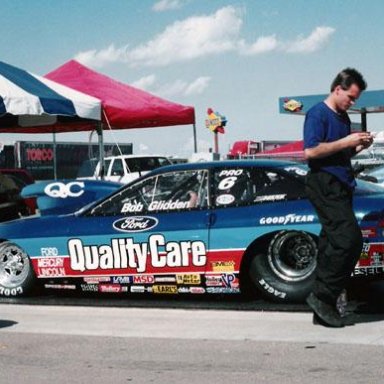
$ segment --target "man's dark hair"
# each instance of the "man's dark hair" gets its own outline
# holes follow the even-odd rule
[[[333,92],[336,87],[340,85],[343,90],[349,89],[352,84],[356,84],[359,87],[360,91],[364,91],[367,87],[367,84],[361,73],[355,69],[351,68],[345,68],[336,76],[331,85],[331,92]]]

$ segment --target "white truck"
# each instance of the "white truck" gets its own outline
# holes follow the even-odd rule
[[[119,156],[111,156],[104,159],[105,163],[104,176],[102,177],[100,161],[94,160],[89,160],[83,164],[79,171],[77,179],[102,179],[117,182],[124,184],[126,184],[132,181],[154,169],[163,166],[172,164],[171,160],[164,156],[146,155],[121,155]]]

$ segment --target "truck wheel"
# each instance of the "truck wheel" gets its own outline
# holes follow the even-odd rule
[[[316,267],[317,245],[315,241],[309,234],[299,231],[281,231],[274,236],[270,242],[266,252],[255,254],[251,261],[249,270],[251,283],[268,299],[277,302],[303,302],[311,290],[314,279],[314,272]]]
[[[31,262],[27,254],[18,246],[10,242],[4,242],[0,244],[0,296],[19,296],[27,294],[33,288],[35,277]]]

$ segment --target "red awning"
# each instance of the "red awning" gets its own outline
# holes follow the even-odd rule
[[[193,107],[174,103],[153,95],[147,92],[119,82],[111,78],[90,69],[74,60],[71,60],[48,74],[45,77],[74,89],[95,97],[101,100],[103,111],[103,120],[105,124],[109,125],[113,128],[120,128],[124,129],[169,126],[191,124],[195,124],[195,115]]]

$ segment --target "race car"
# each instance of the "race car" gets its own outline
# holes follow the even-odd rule
[[[182,295],[187,294],[236,294],[261,295],[277,302],[302,302],[308,294],[313,283],[320,224],[312,206],[305,196],[304,181],[307,169],[304,165],[292,162],[259,159],[242,161],[238,160],[171,165],[158,169],[73,213],[57,214],[51,209],[46,215],[26,217],[0,225],[0,296],[17,296],[27,294],[39,283],[45,288],[79,290],[83,292],[145,293]],[[355,213],[361,227],[365,242],[360,261],[356,267],[356,275],[381,275],[383,271],[384,238],[383,189],[371,183],[359,181],[354,200]],[[57,192],[52,193],[52,187],[46,188],[53,197],[82,196],[82,185],[56,183]]]

